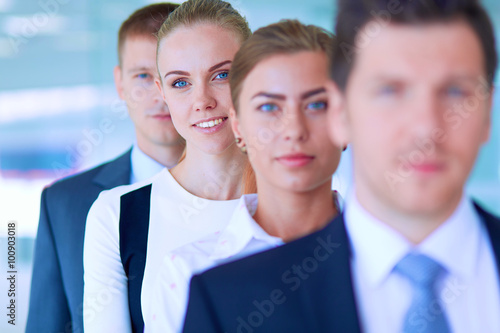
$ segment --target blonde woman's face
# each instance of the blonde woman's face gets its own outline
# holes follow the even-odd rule
[[[327,120],[328,96],[325,88],[328,80],[328,67],[327,56],[322,52],[304,52],[272,56],[258,63],[244,81],[239,98],[239,112],[234,124],[235,132],[241,136],[247,147],[250,162],[256,173],[258,188],[265,186],[277,187],[285,190],[302,192],[313,190],[321,186],[330,186],[332,176],[338,165],[342,150],[332,144],[328,137],[327,128]]]
[[[210,154],[218,154],[231,147],[234,142],[234,137],[228,120],[231,103],[228,75],[234,56],[238,50],[241,43],[236,34],[229,30],[210,24],[198,24],[194,26],[178,28],[161,41],[158,66],[162,81],[156,83],[160,87],[164,99],[169,107],[173,122],[180,135],[185,138],[187,145]]]

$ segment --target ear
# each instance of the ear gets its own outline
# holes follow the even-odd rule
[[[123,101],[124,99],[123,87],[122,80],[122,71],[120,66],[118,65],[114,67],[114,72],[113,70],[114,77],[115,87],[119,96]]]
[[[162,86],[162,83],[159,78],[155,78],[155,84],[160,93],[162,97],[162,98],[165,102],[166,104],[166,101]]]
[[[240,129],[240,125],[239,120],[237,116],[236,112],[233,106],[231,106],[230,109],[229,116],[231,123],[231,127],[236,138],[240,138],[242,137]]]
[[[486,107],[485,113],[486,111],[485,120],[485,130],[482,135],[481,140],[483,144],[489,141],[489,140],[491,133],[491,123],[492,123],[491,119],[492,115],[493,97],[495,93],[495,89],[492,85],[492,87],[486,102],[485,109]]]
[[[350,137],[348,117],[345,99],[345,95],[332,80],[329,80],[326,86],[329,100],[328,115],[328,131],[331,141],[337,146],[341,148],[345,147],[350,141]]]

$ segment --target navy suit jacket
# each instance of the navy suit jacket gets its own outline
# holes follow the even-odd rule
[[[251,256],[213,269],[192,278],[189,303],[183,332],[195,333],[228,332],[248,333],[259,332],[309,332],[361,332],[356,305],[350,267],[350,246],[345,227],[343,216],[338,216],[323,229],[303,238],[274,249]],[[487,227],[498,267],[500,267],[500,220],[476,205],[476,209]]]
[[[42,191],[40,217],[35,247],[28,319],[26,333],[57,332],[68,332],[83,333],[83,246],[86,217],[91,206],[101,191],[129,183],[131,171],[131,150],[116,159],[85,172],[57,182]]]

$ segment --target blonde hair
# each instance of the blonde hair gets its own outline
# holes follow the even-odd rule
[[[328,58],[330,64],[336,41],[335,36],[331,33],[319,27],[312,25],[305,25],[296,20],[284,20],[259,29],[250,37],[243,44],[235,56],[229,75],[232,102],[237,113],[239,108],[239,98],[244,80],[256,65],[260,62],[274,55],[281,54],[291,54],[303,51],[320,52],[325,52]],[[249,163],[244,172],[243,185],[244,193],[255,193],[257,189],[255,174]]]
[[[162,40],[176,29],[182,26],[191,26],[202,23],[207,23],[216,25],[222,28],[232,30],[243,42],[251,36],[251,32],[247,20],[227,2],[219,0],[188,0],[180,5],[176,10],[171,13],[161,26],[156,35],[157,39],[157,54],[156,52],[157,67],[158,69],[158,60],[160,49],[160,44]]]

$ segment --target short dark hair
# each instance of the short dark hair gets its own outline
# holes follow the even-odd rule
[[[355,61],[355,53],[356,39],[361,29],[378,17],[384,20],[383,16],[392,23],[403,24],[421,24],[459,20],[463,20],[471,27],[478,37],[484,54],[486,79],[491,88],[498,63],[493,26],[487,14],[478,0],[338,0],[338,11],[336,27],[337,43],[332,64],[331,76],[341,90],[345,90],[347,82]]]
[[[145,36],[150,36],[154,38],[159,29],[165,20],[179,5],[170,3],[157,3],[140,8],[130,15],[122,24],[119,30],[118,37],[118,55],[120,66],[122,62],[122,57],[121,55],[126,39],[130,37]]]

